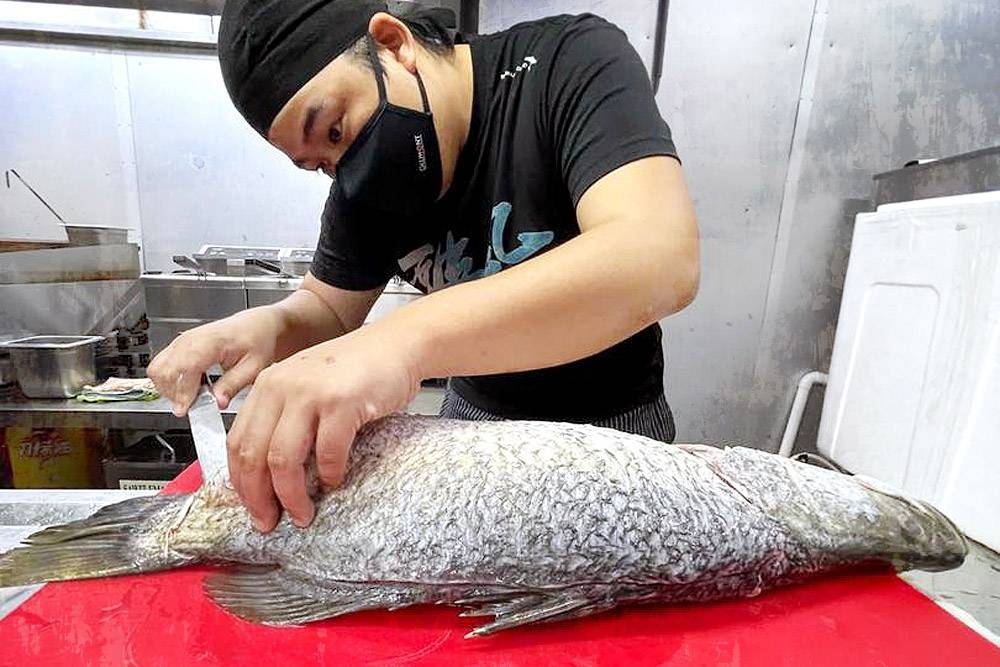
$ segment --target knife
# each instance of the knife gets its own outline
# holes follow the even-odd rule
[[[212,390],[211,381],[204,375],[198,394],[188,411],[190,426],[198,459],[202,470],[202,478],[206,483],[218,477],[228,480],[229,476],[226,443],[226,432],[222,416]]]

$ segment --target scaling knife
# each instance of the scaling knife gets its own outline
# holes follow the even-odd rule
[[[229,475],[228,470],[225,427],[222,416],[212,390],[211,380],[204,376],[197,396],[188,411],[190,426],[198,459],[201,465],[203,481],[207,482],[221,475],[227,481]]]

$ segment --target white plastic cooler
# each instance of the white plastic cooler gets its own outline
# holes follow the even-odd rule
[[[969,537],[1000,550],[1000,191],[886,205],[857,219],[819,435],[819,450],[853,472],[874,476],[934,503],[957,522]]]

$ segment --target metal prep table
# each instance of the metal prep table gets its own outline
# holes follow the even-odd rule
[[[141,277],[149,326],[150,345],[154,354],[163,349],[181,332],[234,314],[250,308],[277,303],[298,289],[312,261],[313,250],[301,248],[276,248],[256,246],[229,246],[205,245],[191,258],[175,255],[175,261],[187,270],[170,273],[145,273]],[[422,294],[414,288],[394,276],[374,304],[366,320],[372,322],[388,312],[417,298]]]
[[[6,401],[0,400],[0,427],[24,425],[27,420],[33,426],[53,428],[86,426],[140,430],[164,430],[188,427],[187,418],[178,418],[172,412],[170,402],[161,398],[151,401],[139,401],[111,403],[86,403],[70,399],[65,400],[35,399]],[[407,410],[415,414],[437,415],[444,389],[436,387],[423,387]],[[222,413],[225,424],[229,427],[249,391],[245,389],[239,393]]]

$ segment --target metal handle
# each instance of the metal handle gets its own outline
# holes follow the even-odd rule
[[[666,42],[666,35],[669,7],[669,0],[659,0],[657,7],[653,57],[651,72],[651,82],[653,89],[654,97],[658,92],[663,72]]]
[[[65,225],[67,223],[57,211],[37,192],[34,189],[15,169],[11,168],[6,172],[6,182],[8,189],[10,186],[10,182],[9,175],[12,174],[50,211],[57,219]]]
[[[172,258],[173,262],[183,268],[194,270],[197,275],[207,275],[207,273],[203,267],[196,261],[185,255],[174,255]]]
[[[280,277],[284,277],[293,278],[294,276],[284,271],[281,266],[272,262],[258,258],[249,258],[245,260],[245,264],[255,266],[263,269]]]

